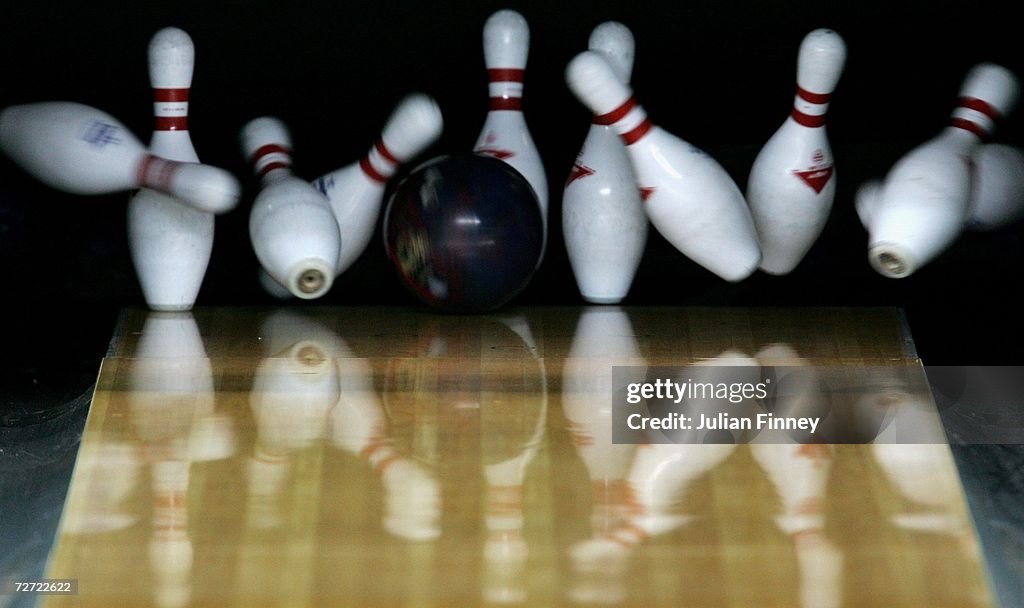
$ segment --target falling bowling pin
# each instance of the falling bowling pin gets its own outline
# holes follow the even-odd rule
[[[408,96],[400,102],[388,120],[381,135],[367,154],[359,161],[314,180],[314,185],[329,201],[338,225],[343,246],[335,269],[336,274],[342,274],[363,253],[375,231],[387,181],[401,164],[415,157],[440,137],[443,126],[442,114],[436,102],[429,96],[417,93]]]
[[[566,183],[563,198],[563,229],[566,247],[577,283],[584,300],[595,303],[619,303],[628,293],[646,244],[648,223],[625,148],[611,127],[593,122]],[[633,35],[627,27],[618,22],[604,22],[595,29],[590,36],[589,48],[605,57],[621,81],[628,82],[632,69],[635,50]]]
[[[221,169],[196,163],[183,163],[161,158],[149,153],[141,142],[119,121],[101,110],[73,102],[54,101],[12,106],[0,111],[0,148],[24,170],[50,187],[74,194],[89,195],[107,194],[139,188],[149,188],[177,198],[195,208],[217,213],[229,210],[237,204],[240,194],[240,184],[231,174]]]
[[[974,158],[973,182],[966,228],[972,231],[987,232],[1005,227],[1021,219],[1024,214],[1024,152],[1014,147],[998,144],[981,145]],[[881,184],[879,180],[872,180],[862,185],[857,194],[855,206],[863,226],[870,231],[870,222],[876,207]]]
[[[474,148],[475,152],[489,155],[505,162],[521,173],[533,188],[539,202],[544,230],[544,241],[546,245],[548,205],[548,184],[541,159],[526,124],[522,111],[523,84],[529,49],[530,35],[528,24],[522,15],[512,10],[500,10],[492,15],[485,24],[483,34],[484,56],[489,82],[489,112]]]
[[[150,189],[141,189],[128,204],[128,228],[131,256],[147,303],[152,309],[162,311],[182,311],[191,309],[195,301],[209,262],[214,236],[214,214],[188,206],[173,198]],[[187,32],[169,26],[156,33],[149,44],[149,71],[154,100],[155,129],[150,144],[150,152],[161,157],[182,162],[199,162],[188,131],[188,99],[194,64],[194,46]]]
[[[595,121],[612,126],[624,142],[636,176],[647,215],[658,231],[674,246],[697,263],[728,281],[740,281],[755,271],[761,260],[755,227],[743,195],[727,172],[706,153],[654,125],[635,99],[629,86],[621,82],[608,62],[598,53],[587,51],[572,59],[566,73],[569,88],[596,116]]]
[[[816,29],[805,37],[798,52],[797,90],[791,114],[760,151],[752,167],[747,190],[747,198],[756,227],[763,256],[760,268],[769,274],[782,275],[791,272],[800,262],[817,239],[826,223],[834,200],[836,185],[833,158],[825,128],[825,118],[831,96],[843,70],[846,54],[845,43],[838,33],[827,29]]]
[[[291,171],[291,138],[286,126],[279,119],[264,117],[252,120],[243,127],[241,135],[243,155],[253,163],[255,173],[262,177],[262,189],[253,204],[250,219],[250,236],[254,250],[265,272],[275,281],[289,290],[295,296],[306,300],[323,296],[331,287],[340,250],[339,230],[328,201],[309,183],[294,176]]]
[[[996,120],[1013,108],[1018,94],[1017,78],[1002,66],[980,63],[969,72],[961,88],[959,104],[952,114],[949,126],[934,138],[911,151],[896,163],[884,180],[872,219],[868,249],[868,259],[876,271],[889,278],[902,278],[908,276],[937,256],[958,237],[968,216],[972,184],[973,157],[981,141],[991,134]]]

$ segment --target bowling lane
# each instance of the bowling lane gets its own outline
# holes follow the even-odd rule
[[[475,606],[480,605],[773,606],[990,606],[992,601],[948,445],[624,445],[611,443],[609,376],[611,364],[687,363],[741,355],[819,363],[919,366],[901,317],[892,310],[767,310],[598,307],[512,310],[499,316],[441,316],[397,308],[209,309],[183,315],[126,311],[100,376],[47,576],[79,579],[79,596],[46,596],[45,606]]]

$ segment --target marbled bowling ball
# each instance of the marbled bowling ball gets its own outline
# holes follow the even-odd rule
[[[421,300],[432,308],[452,312],[482,312],[500,308],[528,285],[538,263],[544,237],[537,196],[521,174],[501,160],[474,154],[461,154],[435,158],[418,167],[396,187],[386,209],[383,228],[386,250],[404,284]]]

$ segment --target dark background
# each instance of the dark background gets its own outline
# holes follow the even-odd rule
[[[653,231],[628,304],[703,305],[893,305],[905,308],[922,357],[930,364],[1020,363],[1017,342],[1022,324],[1016,288],[1024,255],[1021,225],[996,233],[964,236],[950,251],[908,279],[891,281],[873,272],[866,261],[866,235],[853,211],[853,192],[864,179],[883,175],[895,159],[943,128],[964,74],[976,62],[990,59],[1024,75],[1019,26],[1001,3],[855,1],[826,3],[701,0],[570,2],[549,0],[525,2],[467,2],[169,3],[73,2],[6,5],[0,21],[0,106],[61,98],[94,105],[118,117],[146,142],[152,125],[146,58],[148,40],[161,26],[176,25],[191,33],[197,53],[191,110],[192,137],[202,161],[225,167],[243,178],[247,195],[237,210],[218,219],[216,245],[198,305],[272,304],[255,281],[257,264],[248,241],[248,210],[256,185],[238,150],[237,131],[248,119],[265,113],[282,117],[294,132],[296,173],[309,179],[358,159],[373,141],[396,101],[416,89],[437,97],[447,120],[443,139],[422,157],[471,149],[485,117],[487,90],[481,47],[481,28],[489,13],[506,6],[520,10],[531,24],[532,45],[524,101],[527,120],[548,170],[552,194],[548,257],[518,304],[580,304],[561,236],[561,187],[588,128],[589,116],[564,85],[563,69],[572,56],[585,48],[590,30],[603,20],[618,19],[632,28],[638,44],[633,86],[656,123],[714,154],[742,187],[758,149],[786,117],[793,97],[796,51],[803,35],[817,26],[837,29],[846,39],[850,55],[830,111],[829,133],[837,159],[838,193],[829,225],[802,265],[787,278],[759,274],[737,285],[727,284],[681,256]],[[62,194],[41,185],[0,158],[0,272],[6,341],[2,372],[18,386],[48,386],[45,372],[92,377],[121,306],[144,304],[129,258],[125,229],[126,194],[89,198]],[[403,290],[377,240],[319,304],[415,303]],[[1024,144],[1024,120],[1014,116],[1000,125],[996,141]]]

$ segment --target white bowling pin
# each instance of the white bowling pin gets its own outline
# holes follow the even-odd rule
[[[646,244],[648,223],[625,148],[615,132],[607,125],[593,123],[566,183],[563,196],[563,230],[567,252],[581,294],[586,301],[596,303],[619,303],[628,293]],[[628,27],[616,22],[604,22],[595,29],[590,36],[589,48],[605,57],[623,82],[628,82],[632,70],[635,46],[633,36]]]
[[[989,231],[1004,227],[1017,221],[1024,215],[1024,153],[1019,149],[1004,145],[991,144],[980,146],[974,160],[974,181],[967,228],[977,231]]]
[[[791,114],[760,151],[752,167],[748,183],[747,198],[756,227],[763,256],[760,268],[770,274],[780,275],[789,273],[797,266],[817,239],[826,223],[834,200],[836,185],[833,158],[825,128],[825,116],[832,93],[840,77],[845,61],[847,47],[838,33],[827,29],[816,29],[803,39],[798,55],[797,90]]]
[[[128,230],[131,255],[147,304],[154,310],[169,311],[190,310],[194,304],[209,262],[214,236],[214,216],[210,212],[189,207],[175,199],[150,189],[141,189],[128,204]],[[149,70],[154,99],[155,128],[150,145],[150,152],[160,157],[183,162],[199,162],[188,131],[188,98],[194,63],[194,46],[187,32],[169,26],[156,33],[149,44]]]
[[[120,122],[105,112],[82,104],[56,101],[10,106],[0,113],[0,148],[25,171],[51,187],[74,194],[90,195],[107,194],[143,187],[153,189],[175,197],[199,209],[215,212],[231,209],[238,203],[240,187],[236,179],[226,171],[207,165],[172,161],[149,154],[141,142]]]
[[[1004,68],[993,64],[980,64],[971,69],[961,87],[959,104],[952,114],[950,125],[936,137],[916,148],[900,159],[885,178],[871,225],[868,253],[869,262],[880,274],[892,278],[902,278],[908,276],[937,256],[959,236],[967,217],[972,186],[971,172],[974,154],[980,142],[992,132],[996,119],[1012,109],[1019,91],[1016,76]]]
[[[761,259],[755,228],[747,205],[740,190],[722,167],[703,151],[655,126],[635,99],[629,86],[619,81],[612,67],[597,53],[586,50],[571,61],[567,70],[567,81],[571,90],[595,115],[598,123],[611,125],[624,141],[644,200],[647,214],[656,229],[680,251],[702,266],[729,281],[740,281],[756,270]]]
[[[523,84],[529,49],[530,35],[528,24],[522,15],[512,10],[502,10],[492,14],[485,24],[483,34],[484,56],[489,82],[489,112],[473,151],[500,159],[519,171],[533,188],[539,202],[544,230],[544,242],[546,246],[548,203],[549,199],[547,179],[541,159],[527,126],[522,111]]]
[[[429,96],[422,94],[411,94],[401,101],[388,120],[380,137],[368,153],[359,161],[314,180],[313,184],[329,201],[339,227],[342,246],[335,272],[341,275],[363,253],[375,231],[387,181],[401,164],[415,157],[440,137],[443,126],[443,119],[437,103]]]
[[[250,219],[250,237],[254,251],[267,274],[298,298],[311,299],[321,297],[331,288],[335,274],[335,269],[341,247],[338,228],[329,203],[312,185],[294,176],[291,171],[291,139],[286,126],[279,119],[265,117],[252,120],[241,131],[243,155],[253,163],[256,174],[262,177],[262,189],[253,204]]]

